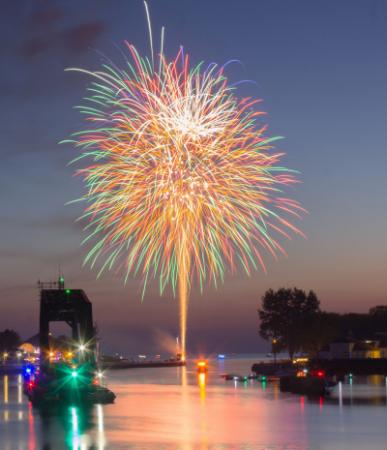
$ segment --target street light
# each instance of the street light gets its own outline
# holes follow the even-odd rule
[[[79,346],[79,350],[82,352],[84,352],[86,349],[86,345],[84,344],[80,344]]]

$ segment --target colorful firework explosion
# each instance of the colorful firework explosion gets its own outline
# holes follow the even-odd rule
[[[84,178],[88,190],[82,200],[88,202],[83,218],[87,218],[89,234],[85,241],[95,242],[84,261],[94,266],[98,259],[103,261],[99,272],[116,267],[124,271],[126,279],[130,273],[141,273],[144,279],[144,290],[149,277],[158,277],[161,292],[170,283],[180,299],[180,319],[182,352],[184,356],[187,304],[192,279],[197,278],[201,287],[206,279],[216,283],[223,280],[227,267],[233,273],[240,265],[248,273],[259,265],[265,270],[263,254],[268,252],[274,256],[284,250],[273,236],[280,234],[289,238],[289,232],[303,234],[283,216],[298,216],[304,210],[297,202],[282,195],[282,187],[297,182],[292,172],[278,165],[282,154],[272,151],[272,139],[265,136],[266,126],[258,125],[258,118],[265,113],[254,109],[259,101],[246,98],[239,100],[224,74],[224,68],[213,64],[206,68],[201,64],[190,68],[189,58],[181,48],[175,59],[168,62],[161,51],[156,70],[153,61],[141,57],[133,46],[126,43],[131,55],[124,70],[107,64],[99,71],[91,72],[77,69],[94,77],[95,81],[90,85],[87,106],[81,107],[91,127],[74,135],[76,144],[82,151],[77,161],[91,161],[77,172]]]

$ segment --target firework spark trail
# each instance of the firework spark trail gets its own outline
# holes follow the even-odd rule
[[[284,217],[289,216],[299,217],[303,209],[297,202],[283,196],[282,187],[296,182],[292,172],[278,165],[282,154],[272,151],[272,140],[265,135],[266,127],[258,125],[258,119],[265,113],[254,109],[259,101],[248,98],[238,100],[221,67],[213,64],[204,69],[202,64],[190,68],[189,57],[180,49],[175,59],[169,62],[160,53],[157,68],[146,58],[141,57],[133,46],[127,43],[130,55],[123,70],[107,64],[99,71],[91,72],[74,68],[93,77],[86,105],[80,108],[92,127],[74,135],[74,143],[82,150],[77,162],[88,162],[77,172],[83,177],[88,190],[83,199],[87,204],[83,217],[87,219],[89,234],[84,242],[94,242],[85,260],[93,266],[101,259],[100,272],[116,268],[125,272],[125,281],[131,273],[141,273],[144,280],[144,291],[149,278],[158,276],[161,293],[169,282],[180,297],[180,323],[182,351],[184,357],[188,297],[193,278],[199,281],[201,290],[206,279],[216,284],[223,279],[227,267],[234,273],[240,266],[248,273],[259,265],[265,270],[263,254],[268,252],[274,256],[283,249],[273,236],[280,234],[290,238],[290,232],[303,234]]]

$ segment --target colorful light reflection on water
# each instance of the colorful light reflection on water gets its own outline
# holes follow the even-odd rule
[[[118,450],[123,449],[200,450],[263,449],[284,450],[342,450],[385,449],[384,422],[386,411],[386,380],[381,378],[359,379],[355,376],[351,383],[341,383],[332,399],[318,399],[311,401],[304,397],[280,393],[278,386],[270,382],[262,383],[250,380],[243,382],[225,381],[219,376],[222,371],[247,375],[251,363],[250,359],[229,361],[210,361],[209,372],[198,374],[194,363],[186,368],[168,368],[156,370],[143,369],[111,373],[108,377],[109,385],[117,394],[116,404],[104,406],[97,405],[87,408],[58,406],[53,410],[40,411],[32,408],[21,391],[20,378],[12,375],[0,375],[0,422],[1,450],[25,449]]]

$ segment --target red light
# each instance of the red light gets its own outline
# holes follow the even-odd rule
[[[32,389],[34,386],[34,382],[30,381],[28,384],[29,389]]]
[[[326,375],[326,371],[322,369],[315,369],[310,372],[311,376],[319,378],[324,378]]]
[[[201,360],[197,362],[197,369],[199,373],[203,373],[207,372],[207,362],[203,360]]]

